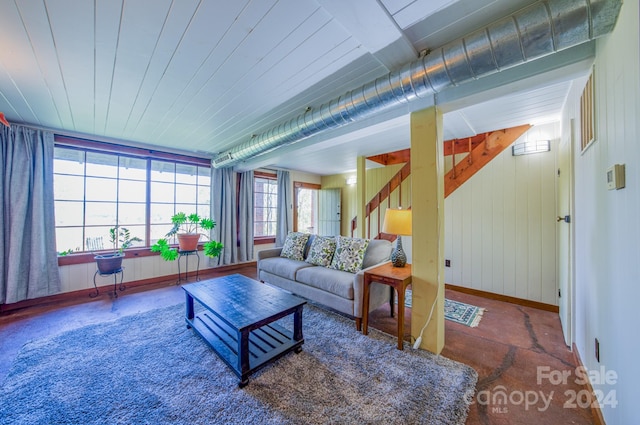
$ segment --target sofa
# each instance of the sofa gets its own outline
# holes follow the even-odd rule
[[[354,318],[357,330],[361,330],[364,271],[388,261],[392,250],[392,243],[386,240],[372,240],[356,238],[316,236],[291,231],[282,247],[263,250],[258,252],[257,273],[259,280],[350,316]],[[390,300],[390,286],[372,283],[370,289],[370,312]],[[291,251],[291,240],[298,238],[292,245],[298,245]],[[335,241],[332,249],[331,240]]]

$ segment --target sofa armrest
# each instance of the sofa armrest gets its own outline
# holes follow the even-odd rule
[[[263,259],[275,257],[279,257],[281,255],[282,247],[277,247],[279,248],[273,248],[262,250],[257,253],[257,260],[259,261]]]

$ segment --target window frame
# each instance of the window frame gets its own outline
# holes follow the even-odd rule
[[[151,161],[156,160],[165,161],[177,164],[211,168],[211,163],[209,158],[198,157],[122,145],[54,134],[54,147],[69,149],[74,149],[86,152],[109,154],[147,160],[146,187],[144,235],[145,247],[134,247],[127,249],[127,255],[135,257],[156,256],[160,254],[151,252],[148,245],[151,236],[150,207],[151,201],[150,193],[151,187],[150,173]],[[89,263],[94,261],[95,253],[88,251],[81,252],[58,256],[58,265],[65,265]],[[208,205],[211,209],[211,199]],[[98,251],[107,252],[111,250]]]
[[[255,228],[255,207],[256,209],[255,200],[255,182],[257,178],[259,178],[277,181],[277,174],[261,171],[254,171],[254,230]],[[272,244],[275,243],[276,239],[275,235],[261,236],[254,236],[254,245]]]

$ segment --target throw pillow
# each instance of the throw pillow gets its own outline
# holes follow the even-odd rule
[[[302,261],[304,260],[304,249],[309,238],[310,234],[298,232],[289,232],[287,236],[281,252],[281,257],[284,257],[295,260]]]
[[[316,236],[313,241],[309,250],[309,253],[305,261],[311,264],[327,267],[331,264],[336,248],[337,243],[335,237],[330,237]]]
[[[361,270],[365,253],[369,243],[369,239],[353,238],[338,236],[336,250],[330,267],[334,269],[355,273]]]

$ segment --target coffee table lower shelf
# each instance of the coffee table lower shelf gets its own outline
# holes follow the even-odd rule
[[[249,375],[274,360],[293,350],[297,353],[301,351],[304,340],[295,341],[293,333],[274,323],[270,323],[249,332],[247,349],[243,349],[243,334],[232,328],[209,311],[203,311],[194,316],[194,320],[185,319],[189,328],[193,328],[211,347],[216,353],[234,372],[240,380],[239,386],[243,387],[248,384]],[[242,360],[242,352],[247,352],[246,359]]]

